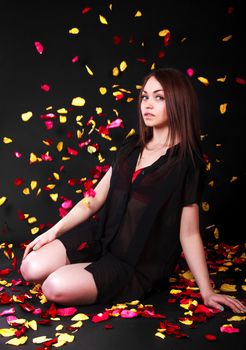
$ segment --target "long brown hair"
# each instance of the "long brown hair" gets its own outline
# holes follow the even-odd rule
[[[173,68],[161,68],[150,73],[144,80],[140,91],[138,104],[139,116],[139,143],[143,149],[146,144],[150,141],[153,135],[153,128],[145,125],[141,112],[141,97],[145,86],[150,77],[155,77],[162,87],[164,91],[166,103],[166,107],[169,126],[169,130],[168,139],[171,146],[174,146],[176,140],[180,140],[180,150],[178,158],[182,159],[188,152],[193,160],[193,152],[194,152],[201,156],[200,137],[200,121],[198,101],[197,95],[191,82],[189,77],[178,70]],[[170,153],[171,156],[172,151]]]

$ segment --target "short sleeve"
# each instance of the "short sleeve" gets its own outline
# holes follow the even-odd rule
[[[193,164],[192,161],[187,170],[183,189],[182,206],[186,206],[195,203],[199,204],[201,201],[203,191],[204,187],[205,177],[205,169],[204,165],[201,160],[199,163]]]

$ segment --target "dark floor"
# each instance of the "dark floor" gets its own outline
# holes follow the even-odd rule
[[[48,303],[41,304],[42,293],[32,294],[33,285],[28,285],[22,280],[18,270],[22,254],[19,246],[8,247],[6,243],[0,243],[0,315],[0,349],[10,349],[14,346],[5,343],[11,339],[16,338],[26,340],[25,344],[20,346],[24,349],[38,349],[48,350],[61,344],[61,335],[57,344],[57,333],[73,335],[74,339],[69,344],[67,337],[63,346],[67,349],[108,350],[144,349],[153,350],[161,349],[176,350],[186,349],[193,350],[233,350],[245,350],[246,330],[245,314],[240,314],[241,320],[230,320],[231,316],[237,316],[227,308],[224,312],[214,313],[198,312],[197,306],[192,304],[190,308],[192,315],[184,315],[187,310],[179,305],[185,301],[202,303],[198,291],[187,288],[190,281],[180,275],[188,270],[182,257],[175,274],[167,289],[142,301],[135,305],[125,304],[125,312],[121,314],[111,310],[113,305],[78,306],[72,315],[66,316],[57,316],[65,306]],[[215,287],[218,291],[222,283],[236,285],[237,292],[226,292],[237,297],[246,303],[246,294],[242,287],[246,285],[245,274],[245,250],[243,245],[226,245],[220,242],[216,248],[211,244],[207,251],[211,278],[215,283]],[[89,319],[84,321],[82,326],[71,318],[80,313],[87,314]],[[110,309],[107,320],[95,323],[93,317],[99,313],[105,315],[106,309]],[[230,324],[239,331],[231,334],[221,332],[220,327]],[[49,343],[44,343],[34,344],[32,339],[45,336],[54,342],[54,346]],[[135,309],[135,318],[123,318],[122,315],[131,309]],[[7,322],[9,315],[13,315],[18,319],[22,319],[11,326]],[[167,329],[161,333],[166,335],[165,340],[155,335],[159,327]],[[190,325],[183,324],[178,320],[185,317],[194,322]],[[209,333],[217,338],[213,341],[209,341],[204,338]],[[171,289],[182,290],[177,294],[170,294]],[[37,330],[32,329],[36,326],[33,320],[37,320]],[[17,330],[6,334],[11,328]],[[10,336],[4,338],[3,333]],[[17,265],[15,270],[15,257]],[[34,313],[40,311],[39,315]]]

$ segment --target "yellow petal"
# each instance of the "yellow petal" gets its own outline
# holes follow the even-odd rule
[[[31,181],[31,182],[30,186],[33,191],[37,186],[37,181],[33,181],[35,180]]]
[[[241,288],[243,290],[246,292],[246,285],[242,285]]]
[[[34,320],[32,320],[28,322],[28,326],[33,330],[36,331],[37,329],[37,322]]]
[[[127,138],[135,134],[135,129],[132,128],[126,136],[126,138]]]
[[[122,72],[127,68],[127,64],[126,61],[122,61],[120,64],[120,71]]]
[[[60,178],[59,174],[55,172],[54,171],[53,175],[56,180],[59,180]]]
[[[39,232],[40,228],[39,230],[39,227],[35,227],[31,229],[31,232],[33,235]]]
[[[201,77],[201,76],[197,78],[199,81],[205,85],[209,85],[209,82],[207,78],[203,77]]]
[[[171,289],[170,292],[170,294],[177,294],[182,292],[182,290],[175,289]]]
[[[78,328],[82,327],[83,326],[83,322],[81,321],[77,321],[77,322],[71,325],[71,327]]]
[[[77,138],[80,139],[81,139],[82,135],[83,137],[84,131],[83,129],[82,131],[78,129],[77,132]]]
[[[85,99],[81,97],[77,97],[73,98],[73,99],[71,103],[73,106],[84,106],[85,102]]]
[[[179,320],[180,323],[187,325],[189,325],[193,324],[193,321],[188,319],[186,320],[182,320],[184,321]]]
[[[31,153],[30,156],[30,163],[36,162],[37,160],[37,158],[35,154],[33,153]]]
[[[89,75],[93,76],[94,75],[91,69],[86,65],[85,66],[87,71]]]
[[[23,190],[23,194],[28,195],[30,194],[30,192],[29,188],[24,188]]]
[[[51,340],[53,338],[48,338],[45,336],[38,336],[40,337],[33,338],[32,341],[34,344],[40,344],[47,341]]]
[[[138,10],[134,16],[135,17],[141,17],[142,15],[141,11]]]
[[[59,331],[63,329],[65,327],[61,324],[59,325],[55,328],[57,332],[58,331]]]
[[[112,146],[112,148],[111,146],[109,150],[112,151],[117,151],[117,147],[116,146]]]
[[[160,338],[163,339],[167,336],[166,335],[160,332],[156,332],[155,335],[155,336]]]
[[[33,224],[33,223],[37,222],[37,218],[35,217],[30,217],[29,219],[28,217],[28,222],[29,224]]]
[[[225,103],[223,104],[221,104],[220,107],[220,113],[223,114],[226,112],[227,106],[229,104]]]
[[[67,117],[62,115],[60,115],[59,118],[59,120],[61,124],[65,124],[67,121]]]
[[[246,316],[235,316],[237,315],[233,316],[232,317],[227,319],[227,321],[231,322],[232,321],[242,321],[246,320]]]
[[[21,117],[24,122],[26,122],[30,120],[33,115],[33,113],[29,111],[30,112],[22,113]]]
[[[3,196],[1,197],[0,198],[0,206],[1,206],[6,202],[7,198],[8,197]]]
[[[69,31],[69,33],[74,35],[79,33],[79,29],[77,28],[71,28]]]
[[[194,280],[194,277],[190,270],[187,270],[186,272],[182,274],[183,277],[189,280]]]
[[[48,189],[52,189],[56,187],[56,185],[54,184],[49,184],[46,186]]]
[[[134,306],[139,304],[141,302],[138,300],[134,300],[130,302],[125,303],[129,305],[134,305]]]
[[[96,107],[96,112],[97,114],[101,114],[103,110],[102,109],[101,107]]]
[[[0,335],[2,335],[4,337],[9,337],[15,335],[16,329],[12,328],[3,328],[1,329],[0,330]]]
[[[101,15],[99,15],[99,19],[102,24],[107,25],[108,23],[105,17]]]
[[[225,42],[229,41],[232,37],[232,35],[229,35],[225,37],[221,40],[224,42]]]
[[[58,193],[52,193],[49,195],[51,199],[55,202],[57,201],[58,197]]]
[[[82,203],[85,207],[89,208],[90,204],[89,200],[87,199],[89,198],[84,197],[86,198],[83,198],[81,202],[82,202]]]
[[[3,139],[3,143],[8,144],[13,142],[11,138],[5,137]]]
[[[75,316],[73,316],[71,320],[74,321],[84,321],[89,319],[90,318],[86,315],[82,313],[80,313],[76,314]]]
[[[220,286],[220,290],[223,292],[235,292],[237,291],[236,286],[236,285],[224,283]]]
[[[226,74],[224,77],[216,79],[217,81],[221,82],[225,82],[225,81],[227,77]]]
[[[27,336],[23,336],[19,338],[13,338],[6,342],[6,344],[13,345],[17,346],[25,344],[27,342],[28,338]]]
[[[87,149],[88,153],[92,154],[96,152],[97,151],[96,147],[92,146],[88,146]]]
[[[67,114],[68,112],[69,111],[65,108],[61,108],[56,111],[60,114]]]
[[[167,29],[164,29],[160,31],[159,34],[160,37],[163,37],[170,33],[171,32]]]
[[[58,143],[56,147],[59,152],[61,152],[63,148],[63,142],[61,141],[59,142]]]
[[[113,76],[118,76],[119,74],[119,70],[117,66],[113,68],[112,72]]]
[[[104,87],[100,87],[99,90],[102,95],[106,94],[107,93],[107,89]]]
[[[237,180],[239,178],[236,176],[232,176],[232,179],[231,177],[230,182],[233,182]]]

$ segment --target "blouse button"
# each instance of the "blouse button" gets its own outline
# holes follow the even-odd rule
[[[144,169],[141,173],[143,176],[145,173]]]

